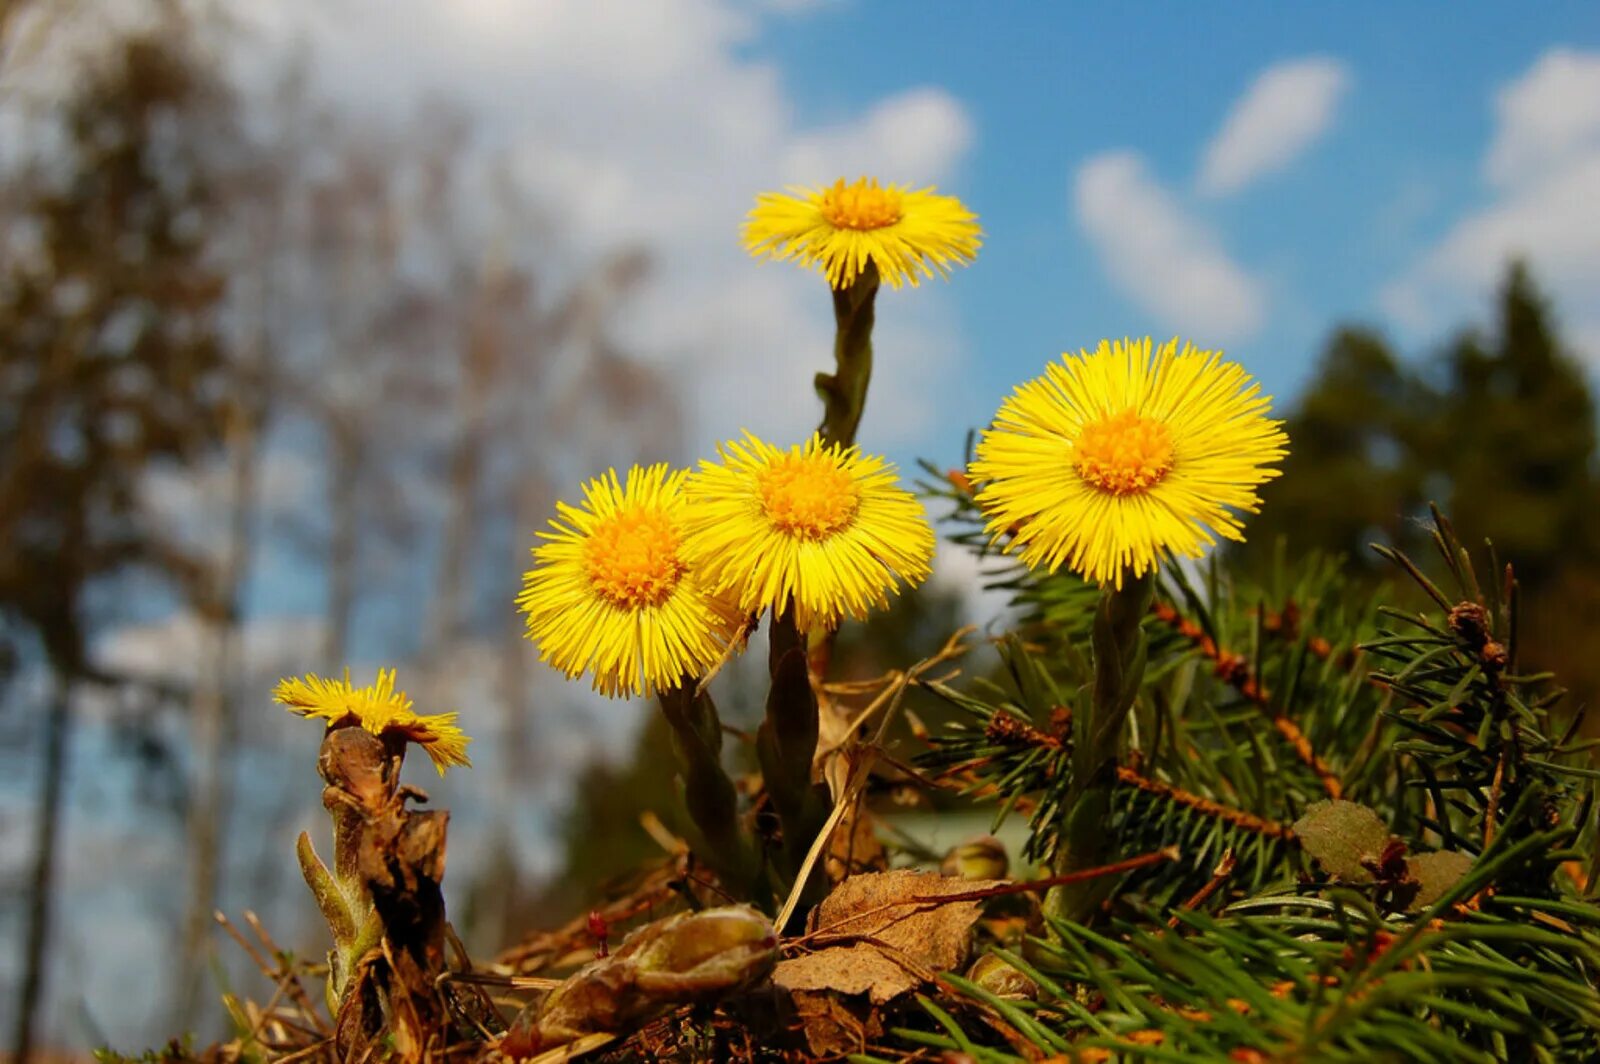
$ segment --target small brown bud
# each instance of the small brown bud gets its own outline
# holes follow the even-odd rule
[[[1452,632],[1474,649],[1481,650],[1490,637],[1490,622],[1488,611],[1478,603],[1462,602],[1451,609],[1448,615],[1448,624]]]
[[[331,729],[326,735],[319,752],[318,770],[330,787],[343,791],[369,810],[376,810],[393,794],[393,786],[390,751],[384,741],[358,726],[344,726]]]
[[[1051,708],[1049,726],[1051,734],[1063,743],[1069,742],[1072,735],[1072,710],[1069,706],[1058,705]]]

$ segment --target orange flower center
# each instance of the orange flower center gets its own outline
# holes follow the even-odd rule
[[[659,606],[669,600],[688,567],[679,557],[677,532],[669,515],[659,510],[642,508],[622,511],[609,517],[593,529],[585,546],[584,565],[591,587],[600,597],[620,609],[635,610]]]
[[[1144,492],[1161,481],[1172,468],[1173,452],[1171,435],[1166,425],[1157,420],[1142,417],[1130,410],[1101,419],[1084,426],[1073,445],[1075,469],[1084,480],[1101,491],[1116,495]]]
[[[881,188],[876,178],[870,181],[864,177],[847,186],[842,178],[822,193],[819,208],[825,219],[836,228],[856,230],[872,230],[892,225],[900,221],[904,214],[902,194],[895,188]]]
[[[757,475],[758,490],[764,513],[775,528],[796,538],[818,540],[834,534],[848,526],[854,518],[859,505],[859,492],[852,478],[826,453],[783,454]]]

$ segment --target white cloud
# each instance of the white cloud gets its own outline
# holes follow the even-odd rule
[[[1330,126],[1339,102],[1352,81],[1346,65],[1329,57],[1310,57],[1277,63],[1264,71],[1233,107],[1216,136],[1206,145],[1197,184],[1200,192],[1209,195],[1223,195],[1236,192],[1258,178],[1283,169],[1316,142]]]
[[[1417,331],[1439,329],[1460,315],[1479,309],[1514,257],[1528,260],[1539,283],[1554,296],[1568,333],[1591,362],[1600,367],[1600,306],[1593,297],[1600,284],[1600,83],[1600,54],[1555,49],[1542,56],[1523,77],[1504,88],[1496,96],[1497,127],[1483,164],[1486,180],[1498,190],[1495,199],[1459,219],[1444,236],[1380,292],[1380,306],[1406,327]]]
[[[107,632],[94,646],[95,664],[122,675],[181,683],[195,682],[200,665],[212,651],[212,633],[193,612],[175,612],[158,621],[125,625]],[[240,660],[234,672],[251,679],[294,671],[295,664],[315,659],[325,637],[321,618],[289,615],[248,618],[238,633]]]
[[[1128,296],[1167,325],[1195,336],[1199,342],[1228,341],[1247,338],[1261,327],[1266,313],[1263,286],[1229,258],[1215,235],[1200,222],[1188,216],[1173,196],[1150,177],[1142,159],[1132,152],[1112,152],[1094,157],[1078,169],[1074,192],[1076,217],[1098,252],[1111,278]]]
[[[1503,88],[1496,96],[1497,132],[1484,163],[1485,175],[1495,185],[1507,188],[1562,168],[1600,143],[1600,55],[1559,48],[1546,52],[1522,78]]]
[[[902,172],[878,174],[886,181],[908,182],[920,187],[933,180],[922,175],[942,173],[968,150],[973,138],[972,123],[959,103],[940,89],[924,88],[905,92],[876,105],[857,121],[796,136],[786,151],[780,168],[786,173],[813,176],[801,178],[812,185],[827,182],[836,176],[874,174],[884,158],[893,158]]]
[[[832,318],[823,282],[785,266],[754,264],[739,247],[738,228],[757,191],[789,184],[814,184],[864,172],[921,185],[948,182],[974,135],[964,106],[942,90],[924,85],[879,100],[860,114],[818,129],[798,125],[776,68],[737,54],[762,26],[757,10],[726,0],[678,0],[641,6],[622,19],[608,6],[577,0],[527,5],[495,0],[442,4],[411,0],[394,3],[377,23],[354,6],[301,0],[260,9],[263,35],[285,47],[304,35],[322,91],[358,111],[398,118],[427,95],[442,95],[462,105],[476,123],[475,153],[507,159],[518,180],[563,226],[562,238],[582,259],[641,243],[655,256],[657,282],[622,325],[632,350],[689,378],[691,445],[697,452],[748,427],[767,436],[792,436],[813,426],[818,415],[810,378],[830,360]],[[940,285],[886,295],[880,308],[879,369],[865,434],[876,447],[905,445],[936,415],[940,395],[950,390],[961,355]]]

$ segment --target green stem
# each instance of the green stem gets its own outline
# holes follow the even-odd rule
[[[1066,811],[1056,849],[1053,874],[1062,875],[1102,866],[1114,859],[1114,848],[1110,830],[1110,805],[1115,782],[1118,753],[1128,714],[1139,693],[1146,661],[1146,640],[1140,624],[1149,610],[1155,578],[1154,570],[1137,577],[1125,573],[1121,589],[1104,589],[1093,627],[1094,680],[1089,704],[1073,720],[1072,775],[1063,807]],[[1046,898],[1043,911],[1052,918],[1082,923],[1090,920],[1115,884],[1115,877],[1099,877],[1051,889]]]
[[[722,877],[730,890],[749,891],[758,872],[751,844],[739,821],[737,791],[721,762],[723,732],[717,710],[708,693],[696,693],[696,679],[687,676],[677,687],[658,693],[658,701],[673,733],[673,743],[682,774],[683,798],[690,819],[706,845],[701,858]]]
[[[791,611],[774,618],[769,628],[769,665],[770,681],[765,717],[757,733],[757,751],[766,788],[782,828],[785,872],[795,875],[828,813],[828,804],[823,791],[812,782],[812,765],[819,737],[818,705],[811,684],[805,635],[798,629]]]
[[[836,367],[834,374],[818,373],[815,379],[815,387],[824,404],[824,418],[819,430],[825,443],[847,447],[854,443],[864,407],[872,369],[872,351],[871,336],[875,319],[875,299],[880,283],[877,267],[870,261],[849,287],[832,291],[836,328],[834,355]]]

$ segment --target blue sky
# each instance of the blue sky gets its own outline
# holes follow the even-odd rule
[[[1409,351],[1424,348],[1483,307],[1467,293],[1426,322],[1397,322],[1384,308],[1381,292],[1466,215],[1491,203],[1481,163],[1496,133],[1495,92],[1526,75],[1543,53],[1560,46],[1592,52],[1600,42],[1600,5],[1568,3],[1526,5],[1246,4],[1013,5],[825,4],[770,26],[750,51],[781,66],[802,124],[842,122],[873,99],[922,82],[948,90],[972,117],[973,143],[946,184],[981,213],[988,237],[979,261],[950,285],[977,384],[948,410],[961,423],[981,423],[1007,389],[1058,351],[1124,333],[1172,334],[1184,324],[1152,310],[1112,280],[1073,211],[1072,188],[1077,169],[1105,151],[1131,149],[1187,215],[1213,232],[1227,257],[1259,281],[1267,294],[1262,324],[1233,338],[1193,336],[1207,346],[1225,346],[1283,400],[1303,384],[1332,322],[1359,319],[1386,327]],[[1194,191],[1203,153],[1236,103],[1266,68],[1309,57],[1325,57],[1345,70],[1345,85],[1325,130],[1285,166],[1227,197],[1206,197]]]
[[[827,297],[785,267],[752,263],[737,249],[738,224],[758,190],[864,173],[958,193],[982,216],[988,239],[979,260],[949,283],[884,297],[880,315],[880,372],[862,441],[906,464],[919,454],[955,460],[965,427],[983,425],[1007,390],[1063,350],[1126,334],[1183,335],[1240,359],[1286,402],[1303,382],[1332,323],[1360,318],[1391,329],[1409,352],[1423,349],[1482,311],[1510,248],[1525,250],[1586,349],[1600,352],[1600,285],[1600,210],[1582,190],[1600,171],[1600,7],[1593,4],[920,4],[858,0],[666,0],[628,7],[550,0],[394,1],[383,23],[363,17],[364,4],[297,1],[251,9],[265,42],[310,41],[313,75],[324,94],[362,115],[402,117],[427,95],[449,96],[476,122],[479,157],[504,163],[561,224],[579,258],[638,241],[658,256],[658,284],[631,320],[630,346],[648,358],[688,368],[692,455],[747,428],[783,440],[816,423],[808,381],[830,349]],[[1206,161],[1218,152],[1219,133],[1255,106],[1243,152],[1279,156],[1216,181]],[[256,47],[270,67],[283,50]]]

